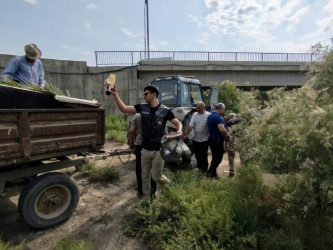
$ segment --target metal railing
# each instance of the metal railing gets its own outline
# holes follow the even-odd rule
[[[95,51],[96,66],[117,65],[136,65],[140,63],[146,63],[160,61],[171,61],[175,62],[180,61],[193,61],[216,62],[308,62],[317,61],[322,58],[322,54],[302,53],[272,53],[250,52],[212,52],[190,51],[150,51],[149,53],[146,51]]]

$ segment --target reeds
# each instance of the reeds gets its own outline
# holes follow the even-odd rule
[[[64,92],[54,85],[49,83],[45,80],[44,81],[44,86],[41,86],[35,83],[24,80],[26,79],[20,78],[20,80],[25,84],[21,84],[13,80],[6,76],[2,75],[1,78],[0,84],[4,85],[8,85],[14,87],[25,89],[38,92],[45,93],[52,95],[70,96],[70,95],[67,89],[66,94],[66,95],[64,93]]]

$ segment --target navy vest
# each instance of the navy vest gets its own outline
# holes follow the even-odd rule
[[[159,150],[161,146],[161,139],[164,135],[164,132],[167,121],[167,115],[170,109],[162,104],[160,104],[152,118],[151,109],[149,104],[140,104],[141,112],[142,133],[143,139],[142,143],[142,147],[147,150]]]

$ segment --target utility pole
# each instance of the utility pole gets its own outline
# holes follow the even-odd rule
[[[145,13],[146,15],[145,19],[146,29],[145,36],[146,34],[145,41],[145,50],[147,47],[148,56],[148,60],[150,56],[149,57],[150,52],[149,43],[149,13],[148,0],[145,0],[145,11],[146,9]]]

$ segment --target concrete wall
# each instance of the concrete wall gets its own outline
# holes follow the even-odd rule
[[[145,101],[142,96],[144,86],[148,85],[149,81],[159,76],[174,75],[188,75],[195,76],[205,86],[219,85],[223,81],[227,80],[235,82],[239,87],[254,86],[270,88],[278,86],[284,86],[297,87],[301,86],[306,82],[305,73],[300,70],[300,63],[280,63],[258,62],[213,62],[189,62],[169,61],[142,63],[137,66],[123,67],[88,67],[86,62],[48,59],[42,59],[44,68],[46,81],[56,86],[64,92],[69,92],[72,97],[86,99],[90,100],[95,99],[105,108],[108,114],[120,114],[119,110],[116,106],[112,96],[105,96],[104,80],[112,73],[117,74],[117,88],[120,96],[124,103],[132,105]],[[0,73],[5,68],[8,62],[13,55],[0,55]]]
[[[150,64],[140,64],[138,67],[138,77],[145,80],[152,79],[159,76],[172,75],[184,75],[195,76],[202,84],[207,86],[218,85],[224,81],[227,80],[235,82],[240,87],[251,86],[272,88],[273,87],[283,87],[281,86],[297,87],[302,86],[305,82],[305,72],[300,71],[301,63],[257,62],[216,62],[213,64],[205,62],[181,62],[165,61],[163,62],[150,62]]]

